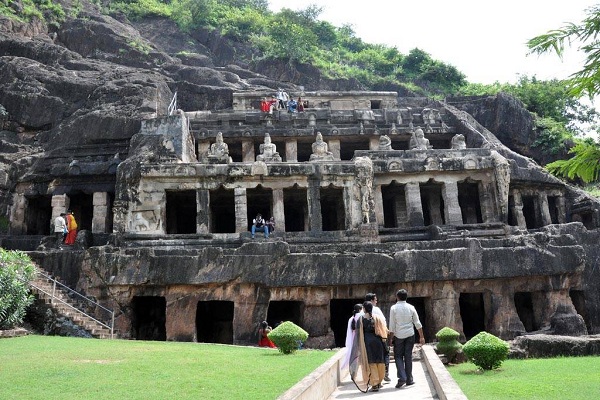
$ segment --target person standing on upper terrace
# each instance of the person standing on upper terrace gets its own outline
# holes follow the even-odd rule
[[[289,96],[284,90],[280,88],[278,91],[276,96],[279,102],[279,108],[282,109],[286,109],[288,100],[289,100]]]

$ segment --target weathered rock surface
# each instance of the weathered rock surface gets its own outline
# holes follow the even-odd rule
[[[514,339],[511,344],[511,358],[542,358],[566,356],[581,356],[600,355],[600,335],[595,335],[574,337],[572,336],[564,336],[541,334],[534,335],[520,336]]]

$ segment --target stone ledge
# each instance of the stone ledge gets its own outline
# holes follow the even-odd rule
[[[25,329],[21,328],[15,328],[17,329],[4,330],[0,330],[0,338],[8,338],[24,336],[28,335],[29,333],[30,332]]]
[[[423,357],[428,371],[440,400],[467,400],[467,398],[441,361],[431,345],[422,345],[422,351]]]

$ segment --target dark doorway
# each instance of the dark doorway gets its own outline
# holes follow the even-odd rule
[[[132,321],[133,337],[138,340],[166,341],[166,300],[164,297],[152,296],[134,296],[132,301],[133,315]]]
[[[436,183],[431,180],[426,183],[421,183],[420,186],[421,201],[422,205],[424,221],[424,226],[433,225],[445,225],[444,206],[444,202],[442,196],[442,183]]]
[[[191,234],[196,233],[197,220],[197,210],[196,191],[192,190],[176,191],[166,190],[166,230],[167,234]]]
[[[93,194],[79,193],[72,194],[68,194],[69,200],[69,209],[73,211],[78,227],[78,231],[83,230],[92,230],[93,210]]]
[[[252,221],[259,212],[266,221],[272,216],[272,200],[273,198],[272,189],[265,188],[261,185],[259,185],[254,189],[247,189],[246,193],[247,199],[247,206],[248,230],[250,230],[252,225]]]
[[[225,189],[222,185],[218,189],[210,191],[210,217],[211,221],[210,226],[210,231],[214,233],[235,233],[235,201],[234,190]]]
[[[349,141],[343,141],[340,145],[340,156],[341,160],[352,160],[354,157],[354,152],[357,150],[370,150],[370,145],[368,137],[361,140],[348,142]]]
[[[518,226],[518,222],[516,214],[515,204],[514,197],[513,195],[509,195],[508,200],[508,208],[509,212],[508,213],[508,225],[513,226]]]
[[[310,160],[310,157],[312,153],[312,142],[308,142],[298,141],[297,144],[297,158],[298,162],[306,162]]]
[[[426,312],[426,297],[409,297],[406,302],[414,306],[417,312],[420,321],[423,326],[424,335],[427,337],[432,337],[436,335],[433,332],[433,324],[428,321],[429,316]],[[414,329],[416,342],[417,344],[420,340],[420,336],[416,328]]]
[[[267,320],[271,326],[275,327],[282,322],[290,321],[299,326],[302,327],[303,321],[304,303],[300,301],[270,301],[269,303],[267,315]]]
[[[27,206],[25,212],[25,216],[26,234],[31,235],[48,235],[52,233],[51,226],[53,224],[52,217],[52,213],[51,196],[36,196],[32,197],[27,197]]]
[[[345,208],[343,198],[343,189],[330,186],[329,187],[320,189],[320,200],[322,220],[322,231],[332,231],[345,230]]]
[[[334,334],[335,342],[335,347],[344,347],[347,333],[348,322],[353,313],[354,304],[362,304],[365,299],[332,299],[330,302],[330,326]]]
[[[458,189],[458,200],[461,211],[463,224],[474,224],[483,222],[480,201],[478,183],[465,181],[457,183]]]
[[[589,321],[585,305],[585,300],[584,291],[572,289],[569,291],[569,295],[577,313],[582,316],[586,324],[589,333],[591,331],[591,324]]]
[[[553,224],[558,224],[559,222],[558,196],[548,196],[548,202],[549,212],[552,225]]]
[[[405,186],[397,183],[396,181],[392,181],[389,185],[382,186],[382,193],[384,217],[384,227],[389,228],[394,228],[408,225],[408,218],[406,205]]]
[[[196,330],[198,342],[210,343],[233,344],[233,329],[234,307],[234,302],[230,301],[199,301],[197,306],[196,317]]]
[[[526,223],[526,229],[533,229],[539,227],[537,223],[538,217],[537,219],[536,206],[536,200],[534,196],[522,196],[523,208],[523,213]]]
[[[467,340],[469,340],[480,332],[485,330],[485,313],[483,297],[483,293],[461,293],[459,299],[460,313],[463,324],[463,332]]]
[[[308,213],[307,190],[304,188],[299,188],[297,184],[290,188],[283,189],[284,201],[285,227],[285,232],[306,231],[308,223],[307,218]]]
[[[228,141],[228,145],[229,155],[231,157],[231,161],[234,162],[241,162],[243,161],[242,148],[242,143],[240,142],[232,142]]]
[[[514,300],[515,306],[517,313],[527,332],[537,331],[539,329],[539,325],[536,322],[533,305],[532,293],[528,292],[516,292],[514,295]]]
[[[382,104],[382,100],[370,100],[370,107],[372,110],[376,109],[380,109]]]

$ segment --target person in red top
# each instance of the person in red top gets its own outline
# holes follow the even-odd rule
[[[66,220],[68,232],[64,242],[67,245],[73,245],[75,242],[77,234],[77,229],[78,225],[77,224],[72,210],[68,210],[66,217]]]
[[[262,321],[260,325],[259,332],[259,337],[258,346],[261,347],[265,347],[276,348],[276,345],[269,339],[267,335],[271,332],[272,328],[268,325],[267,321]]]

